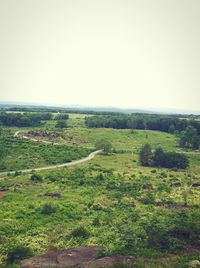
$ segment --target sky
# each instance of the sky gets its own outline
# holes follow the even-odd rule
[[[200,0],[0,0],[0,102],[22,102],[50,104],[74,104],[90,106],[110,106],[132,108],[182,109],[200,111]]]

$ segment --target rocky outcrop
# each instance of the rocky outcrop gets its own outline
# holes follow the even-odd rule
[[[116,263],[131,263],[134,258],[130,256],[126,256],[116,255],[104,257],[99,257],[103,251],[103,248],[92,246],[94,247],[83,247],[76,249],[72,249],[56,251],[50,251],[44,255],[32,257],[32,258],[21,261],[21,268],[45,268],[49,267],[54,268],[70,268],[74,267],[79,268],[90,268],[107,267]],[[133,267],[135,266],[130,266]]]

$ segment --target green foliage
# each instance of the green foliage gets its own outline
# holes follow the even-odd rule
[[[184,169],[188,168],[189,164],[189,161],[186,155],[180,153],[172,152],[164,152],[164,150],[159,145],[158,149],[157,147],[154,153],[152,153],[152,150],[150,145],[149,144],[145,144],[140,150],[139,156],[140,162],[142,166],[151,166],[160,167],[171,168]]]
[[[53,204],[48,203],[46,204],[44,204],[41,210],[41,214],[48,215],[50,215],[56,212],[56,208],[53,206],[51,205]]]
[[[180,146],[186,148],[199,149],[200,145],[200,136],[198,135],[197,134],[197,129],[191,126],[188,126],[185,130],[181,132],[180,139]]]
[[[144,167],[138,164],[138,155],[141,144],[149,143],[152,147],[152,156],[161,144],[162,148],[157,156],[157,161],[165,153],[176,150],[183,152],[181,148],[177,148],[177,136],[162,132],[146,130],[136,130],[132,133],[127,129],[89,129],[77,123],[79,117],[78,113],[71,121],[69,117],[69,126],[77,126],[61,130],[64,144],[55,146],[42,144],[10,137],[6,133],[4,143],[6,153],[2,160],[8,169],[34,168],[52,163],[60,163],[81,158],[89,154],[91,150],[86,148],[94,148],[95,142],[101,139],[110,141],[116,149],[115,154],[106,155],[102,154],[90,161],[79,166],[43,171],[39,173],[43,179],[40,183],[33,183],[28,174],[20,174],[16,177],[12,175],[0,177],[0,186],[1,192],[0,201],[0,263],[4,262],[10,249],[22,243],[37,255],[47,252],[49,248],[59,249],[91,245],[99,245],[104,247],[111,253],[134,255],[135,267],[147,267],[178,268],[187,267],[187,262],[194,258],[199,259],[199,254],[188,251],[200,247],[200,214],[199,210],[200,202],[198,188],[192,187],[192,193],[185,195],[191,188],[191,184],[199,182],[200,174],[200,152],[185,151],[184,153],[190,160],[190,166],[187,170]],[[48,131],[54,130],[55,121],[48,121],[35,131],[46,131],[45,126],[49,127]],[[49,193],[60,193],[61,199]],[[179,187],[171,186],[176,182],[181,182]],[[17,129],[9,128],[10,133],[14,133]]]
[[[42,144],[27,140],[23,139],[14,139],[10,137],[4,138],[4,142],[0,143],[0,147],[2,143],[2,146],[3,150],[5,153],[0,160],[0,170],[3,171],[19,170],[24,169],[33,169],[36,167],[40,167],[49,165],[62,163],[69,162],[73,160],[82,158],[88,155],[91,151],[91,149],[69,145],[64,144],[60,145],[56,145]]]
[[[68,120],[69,119],[69,115],[64,113],[59,113],[53,118],[56,120]]]
[[[55,126],[57,128],[64,129],[62,128],[67,128],[68,126],[67,127],[67,122],[62,120],[61,120],[57,121],[57,122]]]
[[[152,152],[151,145],[149,144],[145,144],[140,150],[139,156],[140,162],[143,166],[151,166],[152,164]]]
[[[102,140],[98,140],[95,145],[95,148],[98,150],[103,150],[104,153],[107,154],[111,152],[112,148],[112,144],[107,140],[100,139]]]
[[[169,168],[173,168],[184,169],[188,168],[189,164],[189,163],[188,159],[186,155],[174,152],[164,152],[162,148],[160,147],[158,147],[155,151],[153,158],[153,162],[154,166]]]
[[[83,226],[81,226],[76,228],[71,232],[71,236],[75,237],[76,238],[81,238],[88,239],[90,235],[90,232]]]
[[[172,134],[174,134],[175,130],[175,126],[173,124],[171,125],[170,126],[168,132]]]
[[[18,261],[31,257],[33,254],[31,250],[32,249],[26,248],[28,247],[18,246],[14,246],[16,247],[12,248],[8,251],[7,258],[7,264],[12,264],[16,262],[20,262]]]
[[[122,114],[124,115],[110,115],[86,117],[86,122],[85,122],[88,127],[97,128],[105,128],[128,129],[145,129],[156,130],[173,133],[176,131],[180,132],[186,129],[186,127],[191,126],[195,128],[199,136],[200,132],[200,122],[193,120],[187,120],[181,119],[176,116],[162,115],[140,114],[136,114],[128,115]]]
[[[1,123],[6,126],[14,126],[23,127],[32,126],[36,126],[40,125],[42,119],[43,120],[48,120],[52,119],[52,114],[50,113],[7,113],[3,111],[4,112],[0,112],[0,123]]]
[[[41,182],[42,180],[42,176],[38,174],[34,173],[31,175],[31,180],[35,182]]]

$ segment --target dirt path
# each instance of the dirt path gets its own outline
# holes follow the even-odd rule
[[[98,154],[102,152],[102,150],[97,150],[91,153],[86,157],[78,160],[74,160],[74,161],[61,164],[47,166],[38,168],[26,169],[22,170],[18,170],[18,172],[27,173],[29,173],[33,171],[39,171],[53,169],[65,167],[68,167],[74,165],[80,164],[88,161],[92,159]],[[4,176],[8,174],[13,174],[17,171],[12,171],[8,172],[2,172],[1,171],[0,176]],[[30,138],[30,140],[38,142],[43,142],[45,141],[39,140],[37,140]],[[20,132],[18,130],[14,135],[14,137],[17,137]],[[29,139],[29,137],[25,136],[21,136],[22,138]],[[51,144],[53,143],[48,143]]]

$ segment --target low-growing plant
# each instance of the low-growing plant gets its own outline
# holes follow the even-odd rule
[[[76,238],[82,238],[86,239],[89,238],[90,234],[90,233],[84,226],[80,226],[76,228],[71,232],[71,236],[75,237]]]
[[[42,176],[38,174],[35,173],[31,175],[31,180],[35,182],[41,182],[42,180]]]
[[[18,261],[31,257],[33,254],[31,249],[27,247],[21,246],[17,246],[13,248],[12,248],[8,251],[7,258],[7,264],[12,264],[16,262],[20,262]]]
[[[41,210],[41,214],[47,215],[51,215],[51,214],[56,212],[56,208],[49,203],[45,204],[44,204]]]

